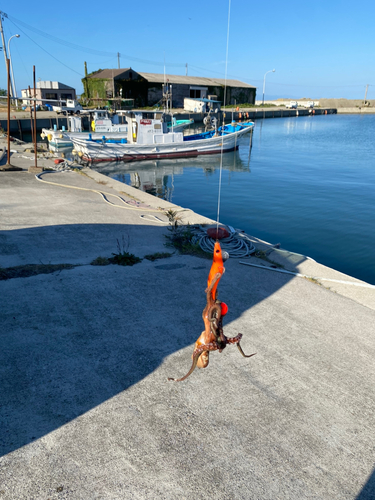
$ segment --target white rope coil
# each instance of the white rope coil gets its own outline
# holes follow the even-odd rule
[[[235,231],[225,238],[219,239],[222,250],[227,252],[231,258],[243,258],[250,257],[255,252],[255,248],[249,237],[244,233]],[[215,239],[208,236],[206,229],[202,228],[193,230],[194,234],[192,241],[194,243],[199,243],[201,249],[205,252],[213,254]]]

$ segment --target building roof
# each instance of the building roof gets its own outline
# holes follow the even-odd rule
[[[212,78],[202,77],[198,77],[178,75],[168,75],[152,73],[136,72],[148,81],[158,83],[163,83],[166,79],[169,84],[185,84],[201,86],[225,86],[225,79]],[[226,80],[227,87],[257,88],[253,86],[238,80]]]
[[[131,70],[131,68],[125,68],[121,69],[107,69],[101,70],[95,73],[88,75],[87,78],[109,79],[116,78],[117,78],[127,71]]]
[[[232,79],[227,79],[225,82],[225,79],[213,78],[209,79],[216,84],[218,84],[224,86],[226,82],[226,87],[235,87],[252,88],[256,88],[256,87],[238,80]]]
[[[150,83],[164,83],[165,80],[170,84],[183,84],[201,86],[225,86],[225,79],[201,77],[177,75],[151,73],[141,72],[133,70],[135,74],[138,74]],[[88,78],[110,79],[114,78],[119,79],[122,74],[132,69],[130,67],[125,69],[106,69],[90,75],[89,74]],[[256,88],[256,87],[238,80],[226,79],[226,87]]]
[[[66,85],[60,82],[54,81],[40,81],[36,82],[36,88],[43,89],[52,89],[69,90],[73,89],[74,91],[74,88]]]

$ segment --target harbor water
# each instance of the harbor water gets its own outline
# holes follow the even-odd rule
[[[357,114],[300,117],[256,120],[251,149],[249,138],[243,139],[237,152],[224,154],[222,158],[218,155],[185,159],[94,165],[95,169],[104,174],[216,220],[217,216],[220,167],[222,174],[220,221],[274,244],[279,243],[282,248],[308,256],[325,265],[375,285],[375,115],[363,115]]]

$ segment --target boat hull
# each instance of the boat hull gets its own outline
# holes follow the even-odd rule
[[[128,154],[121,157],[115,157],[111,156],[106,158],[104,157],[97,158],[93,158],[90,156],[82,156],[82,159],[94,163],[116,161],[120,161],[127,162],[147,160],[160,159],[173,159],[191,157],[195,157],[201,155],[221,154],[221,147],[220,149],[207,151],[192,150],[181,152],[172,152],[156,153],[138,154],[136,155]],[[234,151],[238,149],[238,144],[236,147],[226,148],[224,152],[229,152]]]
[[[238,141],[246,134],[250,133],[252,126],[248,126],[242,128],[238,131],[219,136],[204,139],[192,140],[185,140],[181,142],[172,142],[165,144],[152,144],[148,145],[128,144],[119,144],[101,143],[73,138],[74,148],[75,152],[84,160],[88,162],[98,162],[121,161],[127,162],[144,160],[149,159],[158,159],[192,157],[200,155],[220,154],[222,152],[229,152],[238,149]]]
[[[104,137],[107,139],[119,139],[127,137],[127,126],[121,125],[125,129],[122,131],[114,131],[92,132],[74,132],[50,129],[42,129],[41,137],[46,138],[49,142],[49,147],[54,150],[61,148],[73,147],[73,139],[75,138],[87,140],[89,136],[94,140],[100,140]],[[178,120],[176,125],[167,127],[170,131],[181,132],[195,121],[191,119],[189,120]]]

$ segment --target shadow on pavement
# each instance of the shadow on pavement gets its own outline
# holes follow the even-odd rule
[[[150,253],[169,250],[164,246],[165,227],[143,226],[77,224],[60,226],[47,226],[2,232],[1,265],[18,255],[20,262],[37,262],[38,254],[44,263],[81,263],[76,268],[53,273],[1,281],[3,329],[0,338],[0,454],[7,454],[37,439],[89,411],[120,392],[141,381],[160,367],[160,390],[167,383],[167,377],[180,377],[189,370],[192,354],[177,356],[163,368],[163,361],[172,354],[194,343],[203,329],[201,314],[205,304],[205,289],[211,260],[190,256],[174,255],[170,258],[152,262],[145,260],[131,267],[115,266],[93,266],[89,263],[98,256],[109,256],[116,251],[116,238],[128,231],[131,236],[130,252],[140,257]],[[226,272],[219,286],[219,297],[229,305],[229,311],[224,323],[224,332],[230,337],[240,332],[225,328],[255,304],[265,299],[287,283],[292,277],[238,265],[238,261],[230,259],[226,264]],[[254,352],[253,332],[241,331],[245,335],[242,344],[245,353]],[[212,362],[220,363],[220,354]]]
[[[374,500],[375,498],[375,469],[370,476],[368,480],[359,494],[356,498],[355,500]]]

